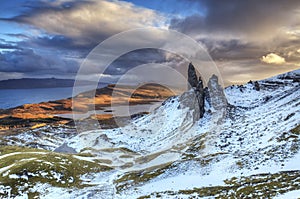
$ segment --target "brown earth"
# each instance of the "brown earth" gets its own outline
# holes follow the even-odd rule
[[[115,105],[129,105],[146,104],[163,100],[171,96],[178,94],[165,87],[157,84],[147,84],[141,86],[136,89],[129,86],[121,86],[109,85],[103,88],[97,89],[95,93],[89,92],[82,93],[76,96],[76,103],[74,103],[74,110],[78,113],[83,113],[94,108],[99,111],[105,107],[110,107],[112,103]],[[31,129],[36,128],[50,124],[56,125],[63,124],[71,124],[73,123],[71,119],[55,116],[58,115],[72,113],[73,108],[72,105],[72,97],[67,99],[65,99],[54,101],[44,102],[37,104],[25,104],[21,106],[4,110],[0,110],[0,134],[5,134],[9,131],[20,128],[27,128]],[[96,116],[99,121],[110,121],[112,118],[112,114],[102,114]],[[90,98],[89,96],[95,96],[94,98]]]

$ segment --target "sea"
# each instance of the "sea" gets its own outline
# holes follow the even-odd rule
[[[78,92],[73,94],[73,87],[63,87],[61,88],[46,88],[24,89],[0,89],[0,109],[6,109],[16,107],[25,104],[29,104],[36,103],[45,102],[67,98],[72,97],[72,94],[77,96]],[[88,87],[82,86],[79,92],[86,91]]]

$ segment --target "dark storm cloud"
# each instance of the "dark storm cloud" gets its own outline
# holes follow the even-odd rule
[[[41,72],[48,74],[54,74],[58,72],[61,73],[75,73],[78,67],[77,63],[71,60],[64,60],[56,55],[41,56],[36,53],[31,49],[22,49],[18,50],[5,52],[0,53],[0,72],[13,72],[28,73],[35,74]]]
[[[62,74],[74,76],[79,68],[80,63],[70,60],[64,59],[67,57],[72,57],[72,51],[70,51],[71,47],[69,46],[72,42],[62,36],[52,38],[37,38],[26,41],[19,42],[18,45],[23,47],[13,51],[8,51],[0,53],[0,72],[8,72],[31,73],[29,74],[38,73],[54,74],[56,73],[62,75]],[[116,59],[112,64],[108,66],[104,74],[115,75],[121,75],[125,73],[129,70],[137,66],[150,63],[161,63],[166,62],[165,52],[157,49],[140,49],[125,54]],[[48,46],[48,48],[53,48],[53,52],[50,54],[38,54],[32,49],[39,47],[40,50],[44,46]],[[84,48],[79,48],[75,57],[82,57],[86,54]],[[97,73],[97,69],[96,71],[90,71],[90,73]],[[31,50],[27,48],[31,46]]]
[[[94,44],[89,45],[77,43],[78,42],[74,39],[70,37],[62,35],[45,35],[47,36],[42,36],[32,37],[19,43],[20,46],[29,46],[33,48],[45,48],[52,49],[58,51],[62,51],[66,53],[71,52],[76,52],[81,55],[84,56],[96,45]]]
[[[113,33],[97,30],[89,29],[92,27],[87,27],[84,29],[84,24],[82,24],[82,28],[78,27],[78,31],[84,32],[84,34],[77,35],[67,34],[72,32],[72,28],[68,29],[68,26],[60,25],[61,24],[68,24],[77,23],[75,20],[70,22],[68,18],[64,19],[64,16],[70,14],[75,11],[79,11],[87,7],[92,7],[96,6],[96,3],[92,1],[71,1],[59,3],[53,3],[45,1],[44,2],[38,1],[29,1],[24,4],[28,11],[25,11],[21,14],[11,18],[0,18],[0,20],[22,24],[32,25],[34,27],[38,29],[43,29],[47,31],[48,36],[45,36],[36,38],[32,38],[31,42],[33,42],[37,44],[53,46],[58,44],[57,48],[61,47],[64,48],[68,48],[71,50],[77,50],[80,48],[88,48],[90,49],[100,42],[109,37]],[[50,17],[55,15],[55,20],[54,18],[52,23]],[[42,22],[46,18],[50,19],[43,24]],[[76,29],[76,26],[80,26],[80,21],[74,28]],[[11,35],[19,37],[23,35]],[[81,16],[78,16],[78,20],[80,20]],[[40,23],[36,21],[41,21]]]
[[[5,43],[4,41],[4,43],[0,41],[0,49],[18,49],[20,48],[16,45],[11,44],[9,43]]]
[[[121,56],[117,59],[109,66],[105,72],[105,74],[110,74],[121,75],[125,73],[129,70],[135,67],[143,64],[154,63],[162,63],[167,61],[165,56],[165,52],[161,50],[157,49],[139,49],[141,50],[136,50],[125,54]]]
[[[214,60],[218,62],[226,62],[225,75],[238,74],[247,79],[247,74],[257,74],[258,67],[266,75],[268,70],[276,71],[273,67],[261,62],[261,58],[271,53],[284,57],[287,62],[300,65],[300,36],[298,32],[300,19],[299,14],[300,0],[251,0],[247,1],[241,0],[177,0],[180,4],[171,7],[163,1],[168,9],[174,9],[174,14],[180,11],[173,19],[168,19],[156,11],[136,6],[128,2],[104,0],[74,1],[28,1],[24,6],[21,13],[9,18],[0,19],[4,21],[24,25],[30,30],[25,34],[5,34],[7,36],[19,39],[12,43],[0,39],[0,48],[8,51],[0,51],[0,72],[10,72],[50,74],[74,74],[85,56],[102,41],[113,35],[132,28],[149,27],[165,27],[169,21],[169,27],[189,35],[204,45]],[[166,61],[173,66],[180,65],[181,61],[175,54],[169,61],[165,53],[158,50],[147,49],[142,51],[138,50],[122,56],[113,62],[105,73],[120,75],[137,65],[148,63],[162,63]],[[138,42],[137,39],[131,42]]]
[[[18,33],[20,34],[8,33],[4,35],[6,35],[7,36],[20,39],[28,39],[29,37],[28,36],[24,34],[22,34]]]
[[[54,35],[62,35],[66,38],[70,38],[77,44],[90,46],[95,45],[112,35],[128,29],[151,26],[164,22],[163,16],[158,15],[155,11],[133,6],[133,4],[121,1],[110,1],[106,0],[98,1],[93,0],[89,1],[71,1],[63,2],[55,1],[33,2],[29,1],[25,6],[29,9],[21,14],[11,18],[0,18],[0,20],[30,25],[38,29],[46,31],[47,34]]]
[[[202,10],[205,10],[205,16],[201,13],[192,15],[182,18],[173,18],[170,24],[170,28],[195,36],[206,37],[212,40],[222,40],[231,43],[233,39],[240,40],[240,43],[252,43],[249,45],[253,46],[253,43],[262,43],[266,48],[270,48],[280,46],[284,42],[290,42],[290,36],[287,32],[296,28],[299,23],[300,5],[300,1],[294,0],[285,0],[287,1],[275,0],[271,1],[267,0],[253,0],[249,1],[229,0],[224,1],[212,0],[201,0],[197,1],[185,0],[180,0],[188,3],[195,2],[202,6]]]
[[[77,37],[73,36],[73,37],[66,34],[55,34],[58,33],[63,32],[63,26],[59,27],[59,21],[56,25],[54,20],[52,26],[57,26],[56,30],[42,34],[45,36],[31,36],[23,34],[5,34],[12,37],[25,39],[26,40],[19,45],[26,45],[28,44],[37,46],[54,48],[66,50],[91,50],[95,45],[109,36],[111,34],[102,34],[98,31],[92,32],[88,30],[83,34]],[[87,6],[93,6],[96,2],[88,1],[71,1],[59,3],[53,3],[45,1],[28,1],[22,6],[28,9],[21,14],[11,18],[0,18],[0,20],[4,21],[17,23],[31,25],[38,30],[44,28],[47,32],[46,28],[49,24],[45,24],[45,27],[44,27],[40,27],[33,23],[33,19],[36,20],[43,20],[39,17],[43,16],[47,17],[48,14],[57,14],[60,20],[64,22],[64,15],[74,10],[79,10]]]
[[[77,8],[80,8],[82,5],[93,4],[94,2],[88,0],[74,1],[68,1],[55,4],[51,4],[51,2],[43,1],[38,1],[28,0],[24,5],[24,7],[28,8],[31,10],[35,10],[34,14],[36,14],[39,12],[43,12],[51,10],[54,11],[59,11]]]
[[[264,52],[265,51],[258,46],[247,42],[243,42],[242,40],[236,39],[223,40],[218,39],[202,38],[204,39],[199,39],[198,42],[202,43],[213,58],[215,60],[239,60],[252,59],[256,59],[260,57]]]
[[[115,34],[132,28],[149,27],[165,22],[163,17],[157,14],[156,11],[134,6],[133,4],[121,1],[100,1],[92,0],[90,1],[28,1],[24,6],[24,11],[20,14],[10,18],[1,18],[0,20],[4,21],[28,26],[33,32],[25,35],[21,34],[11,34],[7,36],[23,39],[16,43],[20,50],[1,53],[1,61],[0,72],[8,72],[6,71],[29,73],[33,71],[43,73],[55,73],[59,74],[68,72],[75,73],[80,63],[94,47],[107,38]],[[147,63],[140,59],[147,59],[143,53],[139,52],[135,52],[124,56],[115,61],[108,72],[117,74],[139,63]],[[72,61],[72,58],[76,58],[77,62]],[[148,57],[151,53],[146,53]]]
[[[299,54],[300,44],[299,24],[300,18],[300,1],[296,0],[288,0],[284,1],[278,0],[253,0],[249,1],[231,0],[220,1],[218,0],[201,0],[197,1],[185,0],[177,0],[192,5],[198,4],[199,13],[194,14],[184,17],[171,19],[170,28],[187,34],[195,38],[205,46],[214,60],[219,61],[226,61],[231,64],[225,64],[229,72],[231,65],[235,65],[234,69],[237,73],[242,72],[250,74],[249,69],[257,72],[257,68],[261,69],[262,73],[267,74],[268,69],[275,71],[271,63],[276,63],[275,60],[271,60],[268,65],[264,65],[262,57],[275,54],[283,58],[287,61],[281,65],[291,66],[295,68],[300,66],[300,52]]]
[[[277,29],[290,23],[296,23],[297,21],[294,17],[295,12],[299,9],[300,1],[294,0],[287,0],[283,2],[282,0],[253,0],[249,1],[231,0],[222,1],[216,0],[200,0],[196,1],[203,6],[206,14],[204,16],[195,14],[196,15],[189,16],[183,19],[174,18],[171,22],[170,27],[176,29],[180,30],[186,33],[196,32],[197,33],[213,33],[217,31],[233,33],[254,34],[264,34],[269,33]],[[187,1],[189,4],[191,1]]]

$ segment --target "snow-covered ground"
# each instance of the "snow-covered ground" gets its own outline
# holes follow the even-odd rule
[[[226,179],[239,178],[261,174],[275,174],[285,171],[295,171],[300,170],[299,133],[290,131],[300,125],[300,83],[292,78],[300,78],[300,70],[281,75],[260,81],[258,90],[252,82],[242,86],[232,86],[225,89],[225,93],[228,103],[225,117],[221,124],[216,122],[215,118],[219,111],[213,108],[209,102],[205,102],[206,112],[203,118],[194,123],[193,107],[183,105],[180,97],[170,98],[161,106],[148,115],[135,120],[127,126],[114,129],[88,131],[75,136],[63,137],[56,139],[52,138],[47,140],[19,136],[19,140],[33,140],[41,145],[47,145],[51,150],[63,143],[80,153],[90,153],[93,157],[72,156],[84,161],[94,162],[114,168],[113,172],[91,174],[82,177],[86,182],[95,186],[82,189],[72,189],[52,187],[46,184],[34,186],[35,190],[42,193],[40,198],[51,198],[55,197],[66,198],[89,198],[93,197],[102,198],[135,198],[150,195],[156,199],[155,193],[159,193],[166,198],[176,198],[168,192],[177,193],[177,197],[182,198],[193,196],[197,197],[197,193],[184,194],[179,191],[206,187],[227,186]],[[282,194],[277,198],[289,198],[300,195],[299,190]],[[0,169],[0,173],[10,169],[10,165]]]
[[[275,197],[274,199],[296,199],[300,197],[300,190],[293,190],[295,191],[291,191],[281,195]]]

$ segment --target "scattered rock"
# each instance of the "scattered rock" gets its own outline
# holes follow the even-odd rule
[[[255,80],[254,84],[254,88],[256,91],[260,91],[260,86],[257,80],[256,82]]]
[[[77,153],[77,152],[74,148],[70,147],[65,143],[64,144],[54,150],[54,152],[67,153]]]

